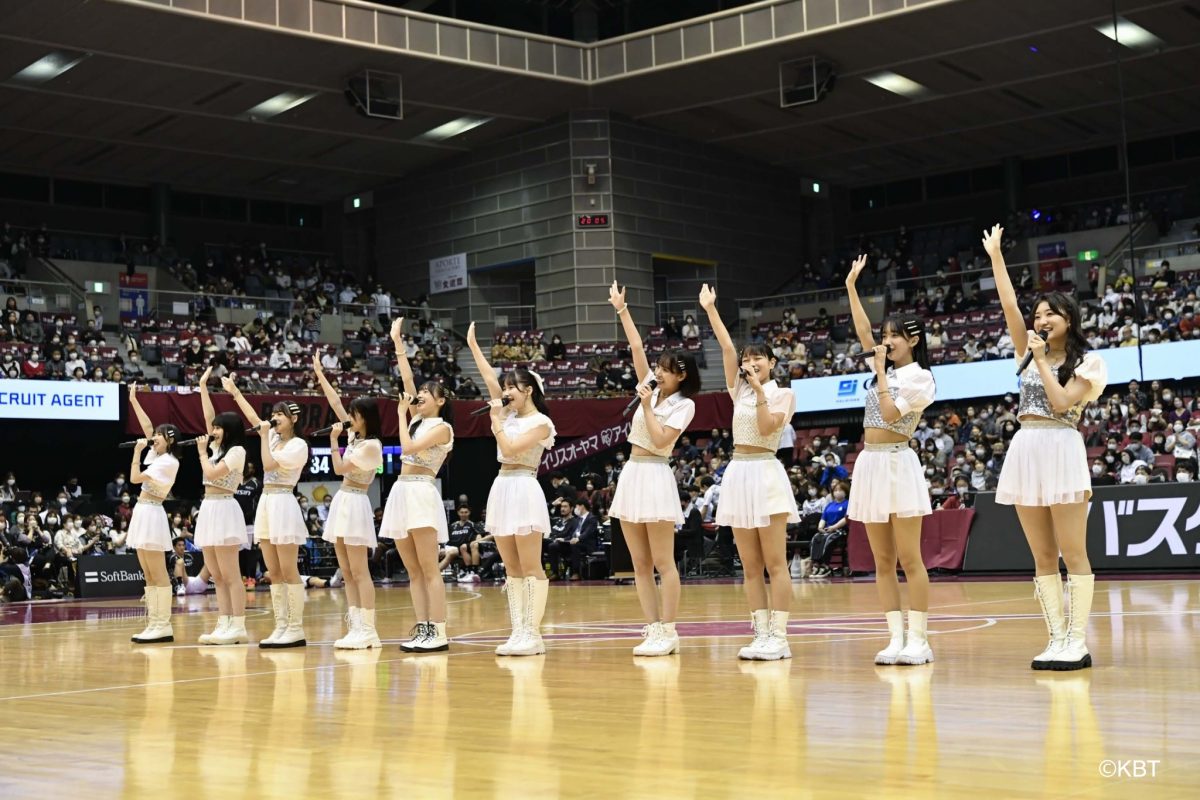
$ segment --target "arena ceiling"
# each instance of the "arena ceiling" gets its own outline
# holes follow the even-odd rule
[[[499,70],[241,24],[200,14],[173,13],[148,2],[42,0],[0,4],[0,169],[135,183],[165,182],[182,189],[326,202],[379,185],[580,107],[600,107],[688,137],[726,147],[794,173],[848,186],[997,162],[1001,158],[1099,146],[1117,141],[1121,122],[1116,47],[1096,29],[1111,12],[1112,0],[940,0],[881,19],[831,26],[800,37],[613,79],[571,80]],[[1200,129],[1200,0],[1117,0],[1120,15],[1157,37],[1156,41],[1119,49],[1130,139]],[[367,67],[403,74],[405,119],[392,121],[357,115],[343,96],[346,77]],[[779,108],[778,62],[813,54],[836,65],[837,84],[821,102],[789,109]],[[52,52],[89,53],[77,66],[42,84],[12,77]],[[285,91],[313,97],[265,122],[246,120],[247,110]],[[422,141],[421,134],[463,116],[490,117],[492,121],[443,142]],[[887,69],[925,88],[919,96],[898,95],[865,80]]]

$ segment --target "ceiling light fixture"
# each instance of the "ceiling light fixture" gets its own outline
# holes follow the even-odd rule
[[[895,72],[889,71],[883,71],[863,78],[868,82],[887,91],[906,97],[919,97],[932,93],[929,88]]]
[[[263,121],[295,108],[317,96],[317,92],[286,91],[268,99],[251,108],[239,115],[241,119],[253,121]]]
[[[464,133],[492,121],[491,117],[464,116],[438,126],[416,137],[417,141],[442,141]]]
[[[80,63],[92,54],[87,53],[68,51],[54,51],[41,58],[14,74],[6,83],[22,85],[40,85],[56,78]]]
[[[1096,30],[1113,41],[1132,49],[1146,50],[1153,49],[1163,46],[1165,42],[1157,36],[1146,29],[1122,17],[1117,17],[1115,25],[1111,20],[1095,26]]]

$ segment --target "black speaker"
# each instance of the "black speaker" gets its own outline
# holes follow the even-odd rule
[[[365,116],[386,119],[403,119],[402,79],[400,74],[373,70],[366,70],[348,77],[345,92],[345,96],[350,104]]]

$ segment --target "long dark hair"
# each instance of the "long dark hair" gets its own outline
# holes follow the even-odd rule
[[[154,434],[161,434],[167,443],[167,448],[166,452],[178,459],[181,455],[181,451],[177,444],[179,440],[179,430],[174,424],[164,423],[157,426],[154,430]]]
[[[372,438],[382,440],[381,418],[378,404],[374,398],[364,397],[357,397],[350,404],[348,411],[352,416],[356,411],[364,419],[366,430],[363,439]]]
[[[673,374],[683,376],[679,386],[679,391],[682,396],[689,398],[698,393],[701,387],[701,381],[697,364],[694,356],[684,350],[671,350],[665,352],[658,357],[656,365]]]
[[[222,432],[222,439],[220,445],[220,454],[216,460],[218,464],[233,447],[241,445],[244,441],[243,422],[238,414],[231,412],[222,412],[214,417],[212,424],[214,428],[220,428]]]
[[[502,388],[513,388],[522,389],[527,388],[531,389],[531,400],[538,411],[545,415],[549,415],[548,408],[546,404],[544,394],[539,383],[527,368],[518,366],[505,373],[500,383]]]
[[[1090,348],[1082,331],[1081,316],[1078,304],[1073,297],[1062,292],[1052,291],[1038,295],[1032,307],[1034,316],[1042,301],[1054,312],[1068,320],[1068,329],[1066,337],[1065,360],[1058,370],[1057,377],[1060,385],[1065,386],[1073,377],[1075,369],[1083,360],[1084,356]],[[1030,329],[1034,328],[1031,322]]]
[[[918,341],[912,348],[913,360],[924,370],[931,371],[930,359],[925,334],[925,325],[923,319],[911,314],[896,314],[886,317],[880,327],[881,334],[891,331],[907,337],[916,337]],[[873,387],[877,381],[877,377],[872,376],[864,386]],[[885,360],[885,369],[895,367],[890,357]]]

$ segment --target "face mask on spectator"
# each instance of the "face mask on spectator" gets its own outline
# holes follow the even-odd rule
[[[1099,464],[1094,464],[1092,467],[1092,473],[1096,476],[1100,476],[1104,471],[1103,465]]]
[[[130,502],[130,497],[127,495],[123,495],[121,498],[121,502],[127,504]]]
[[[1176,475],[1176,482],[1186,483],[1191,481],[1191,476],[1189,473],[1180,471]]]
[[[961,494],[965,494],[969,492],[969,486],[964,484],[957,484],[956,487],[956,492],[961,495]]]
[[[1107,449],[1111,452],[1116,452],[1118,445],[1114,442],[1108,442]]]
[[[1133,483],[1138,484],[1147,484],[1149,479],[1147,475],[1142,474],[1134,475]]]
[[[958,464],[962,464],[965,462],[965,458],[963,455],[960,455],[956,456],[956,463]]]
[[[1177,433],[1181,433],[1184,428],[1184,424],[1177,422],[1173,426],[1173,430]]]
[[[918,427],[921,429],[926,429],[927,425],[926,421],[923,420],[918,423]]]
[[[844,491],[839,490],[834,492],[833,496],[837,502],[842,502],[846,496]]]
[[[811,497],[815,497],[817,496],[818,492],[816,488],[809,488],[808,491],[808,496]]]
[[[932,468],[926,468],[925,472],[927,476],[932,476],[935,474],[935,470]]]

